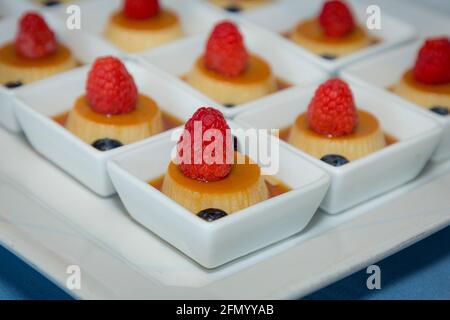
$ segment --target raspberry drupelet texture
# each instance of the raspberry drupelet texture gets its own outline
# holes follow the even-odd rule
[[[413,75],[416,81],[430,85],[437,85],[450,83],[450,41],[448,37],[436,38],[428,39],[419,51],[413,71]]]
[[[335,78],[327,81],[321,85],[317,89],[313,98],[308,107],[307,116],[308,122],[310,129],[319,134],[331,137],[337,137],[347,135],[353,133],[358,123],[358,118],[353,95],[347,83],[339,79]]]
[[[248,64],[249,56],[245,46],[243,38],[235,24],[229,21],[225,21],[216,25],[209,38],[206,45],[206,49],[204,57],[205,64],[208,69],[223,75],[232,77],[237,76],[244,72]]]
[[[324,31],[327,36],[337,38],[344,37],[351,33],[355,26],[353,15],[350,9],[347,4],[342,1],[338,0],[331,0],[325,2],[319,17],[320,24]]]
[[[16,36],[14,46],[17,54],[23,57],[31,59],[37,59],[46,57],[56,52],[57,48],[57,41],[54,32],[49,27],[41,15],[35,12],[26,12],[21,18],[19,24],[18,32]]]
[[[136,106],[138,95],[136,84],[124,65],[119,59],[111,56],[107,56],[96,59],[88,75],[86,86],[86,97],[90,106],[95,112],[107,115],[114,115],[126,113],[133,111]]]
[[[130,19],[137,20],[143,20],[151,18],[156,16],[160,11],[160,7],[159,0],[125,0],[123,7],[123,12],[126,17]]]
[[[203,107],[198,109],[190,119],[185,123],[185,133],[178,142],[178,156],[179,168],[186,177],[205,182],[210,182],[220,180],[226,177],[231,172],[232,164],[229,160],[234,153],[230,129],[222,113],[214,108],[208,107]],[[203,141],[203,135],[210,129],[215,129],[216,133],[220,134],[223,140],[222,150],[214,149],[211,153],[211,148],[215,140],[207,141]],[[201,141],[196,144],[194,140],[198,138],[194,131],[197,125],[201,130]],[[219,161],[204,161],[209,154],[213,155],[212,160],[216,159],[215,151],[223,153],[218,157]],[[190,157],[186,160],[183,158],[185,150],[190,150]],[[196,156],[201,161],[194,161]],[[187,137],[191,140],[186,139]]]

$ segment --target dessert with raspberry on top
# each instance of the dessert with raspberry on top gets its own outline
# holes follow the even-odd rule
[[[273,0],[208,0],[212,3],[230,12],[239,12],[243,10],[253,9],[262,5],[267,4]]]
[[[118,47],[127,52],[136,52],[155,47],[174,40],[182,36],[182,28],[178,17],[174,12],[160,7],[159,0],[124,0],[122,8],[111,16],[107,25],[104,36]]]
[[[405,72],[398,84],[394,86],[394,92],[407,99],[440,115],[448,115],[450,108],[450,39],[446,37],[435,38],[427,39],[419,51],[413,68]]]
[[[272,177],[269,182],[268,178],[262,176],[260,167],[247,156],[235,151],[232,135],[229,127],[221,112],[211,107],[203,107],[198,109],[185,125],[184,131],[177,144],[177,157],[171,161],[163,178],[150,182],[151,185],[157,188],[166,195],[193,213],[206,220],[210,221],[235,212],[270,198],[289,191],[288,187]],[[198,131],[201,137],[206,136],[211,131],[214,139],[203,139],[199,142],[194,141],[199,138]],[[215,137],[219,134],[221,138]]]
[[[289,38],[298,44],[319,55],[327,59],[333,59],[350,54],[372,44],[374,40],[368,35],[363,26],[359,26],[356,22],[350,8],[344,1],[338,0],[327,0],[324,4],[318,17],[307,19],[299,23],[290,33]]]
[[[162,114],[156,102],[149,97],[139,93],[133,78],[129,73],[123,63],[115,57],[108,56],[99,58],[94,62],[88,76],[86,84],[86,94],[78,98],[70,111],[64,124],[67,129],[84,141],[100,150],[104,151],[143,139],[163,131]]]
[[[219,103],[226,105],[236,105],[251,101],[271,93],[277,90],[277,83],[270,66],[265,60],[258,56],[248,52],[245,46],[243,37],[234,23],[229,21],[223,21],[215,26],[207,42],[204,55],[198,58],[195,62],[193,67],[186,77],[187,82],[191,85]]]
[[[58,42],[56,36],[39,13],[30,11],[22,15],[18,24],[18,31],[13,42],[7,43],[0,47],[0,83],[8,87],[12,88],[44,78],[76,67],[77,63],[70,51],[66,46]]]
[[[320,85],[310,103],[307,112],[299,115],[290,130],[288,142],[298,148],[317,158],[336,166],[358,159],[385,147],[387,143],[384,134],[377,118],[369,112],[356,108],[352,92],[348,84],[341,80],[333,78]]]

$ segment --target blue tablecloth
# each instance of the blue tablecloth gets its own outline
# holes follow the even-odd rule
[[[388,258],[377,263],[381,270],[381,290],[372,291],[367,289],[366,280],[368,276],[364,269],[309,296],[305,299],[450,299],[450,226],[424,240]],[[72,299],[67,294],[4,248],[0,247],[0,299]]]

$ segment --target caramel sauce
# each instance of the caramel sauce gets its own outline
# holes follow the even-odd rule
[[[344,37],[336,38],[330,37],[325,34],[317,18],[310,18],[312,19],[307,19],[301,22],[296,26],[295,31],[296,32],[309,39],[320,43],[337,45],[342,44],[347,44],[360,41],[368,36],[364,29],[360,26],[356,26],[349,34]]]
[[[402,80],[410,86],[418,90],[424,91],[424,92],[440,94],[450,95],[450,83],[438,85],[429,85],[421,83],[415,80],[412,70],[409,70],[403,75]]]
[[[197,59],[195,63],[197,68],[203,73],[214,79],[221,81],[228,82],[236,84],[246,84],[257,83],[264,79],[269,78],[272,74],[270,66],[261,58],[255,55],[250,55],[247,68],[239,75],[234,77],[225,76],[217,72],[208,69],[204,61],[204,57],[202,56]]]
[[[332,139],[356,139],[359,137],[372,133],[378,126],[378,119],[375,123],[372,118],[374,116],[368,117],[369,113],[359,110],[358,115],[361,123],[365,124],[362,126],[360,125],[356,131],[352,136],[345,136]],[[298,125],[303,129],[308,129],[309,133],[312,135],[318,136],[319,134],[309,129],[308,128],[305,114],[301,115],[303,116],[297,117],[296,125]],[[288,126],[279,130],[279,134],[278,136],[282,141],[288,142],[291,130],[291,126]],[[398,139],[392,135],[388,133],[384,133],[384,137],[388,146],[398,142]]]
[[[269,199],[283,194],[288,192],[292,190],[291,188],[282,182],[272,177],[270,177],[270,181],[267,179],[265,179],[265,183],[268,190],[269,195]],[[150,185],[159,191],[162,192],[162,187],[164,179],[164,175],[161,176],[155,179],[149,181],[148,184]]]
[[[181,120],[180,120],[171,114],[161,110],[162,115],[163,129],[165,131],[175,128],[185,123]],[[69,111],[67,111],[56,115],[51,118],[60,125],[65,126],[68,117]]]
[[[112,22],[125,28],[139,30],[155,30],[164,29],[173,26],[178,23],[178,18],[176,14],[166,9],[162,9],[156,16],[148,19],[138,20],[129,19],[123,14],[122,10],[118,11],[113,14],[111,18]]]
[[[57,51],[53,54],[49,56],[41,58],[35,59],[31,59],[23,57],[17,54],[14,47],[14,43],[9,43],[0,48],[0,59],[3,63],[14,66],[19,67],[27,68],[38,67],[46,67],[63,62],[69,59],[71,55],[70,50],[65,46],[61,44],[58,44]]]

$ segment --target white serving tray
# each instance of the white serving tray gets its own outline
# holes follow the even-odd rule
[[[0,243],[13,252],[64,289],[68,276],[66,272],[68,265],[76,264],[82,269],[82,289],[69,292],[75,297],[88,299],[103,298],[191,299],[298,298],[321,288],[398,251],[450,225],[450,200],[448,196],[450,185],[450,161],[430,166],[415,180],[409,184],[337,216],[329,216],[319,212],[303,233],[213,271],[206,271],[130,219],[117,198],[100,199],[33,151],[21,134],[12,134],[0,128],[0,143],[2,150],[0,161]],[[395,12],[400,18],[412,22],[425,34],[435,34],[443,24],[443,16],[426,8],[415,7],[406,0],[360,0],[369,3],[376,2]],[[107,244],[118,238],[118,246],[113,250]]]
[[[76,297],[90,299],[124,298],[153,299],[238,299],[299,298],[400,250],[445,227],[450,224],[450,199],[447,194],[450,187],[450,161],[429,167],[418,180],[337,216],[332,216],[318,212],[304,232],[214,270],[206,270],[132,220],[116,197],[104,199],[98,197],[33,151],[21,134],[12,134],[0,128],[0,142],[3,151],[0,160],[0,243],[8,248],[64,289],[68,275],[66,271],[69,265],[77,265],[82,269],[81,289],[69,292]]]

